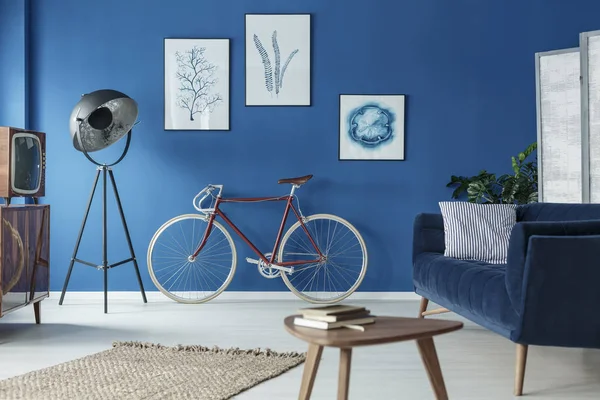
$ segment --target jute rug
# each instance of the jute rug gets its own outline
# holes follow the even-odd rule
[[[220,400],[227,399],[264,381],[277,376],[303,362],[306,355],[298,353],[279,353],[268,350],[250,350],[209,348],[200,346],[182,346],[168,347],[157,344],[134,342],[115,342],[112,349],[34,372],[0,381],[0,399],[18,400],[23,399],[39,400],[70,399],[84,400],[101,399],[183,399]]]

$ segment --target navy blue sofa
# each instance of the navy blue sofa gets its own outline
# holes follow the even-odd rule
[[[444,228],[441,214],[418,214],[414,224],[413,253],[413,280],[415,292],[422,296],[419,317],[426,311],[430,300],[517,343],[517,370],[515,376],[515,395],[522,395],[528,345],[592,348],[600,348],[600,318],[598,311],[600,300],[600,204],[566,204],[538,203],[518,207],[517,222],[512,231],[509,244],[507,264],[501,265],[475,261],[459,260],[444,256]]]

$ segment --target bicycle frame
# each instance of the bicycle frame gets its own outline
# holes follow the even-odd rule
[[[284,267],[290,267],[305,264],[318,263],[323,259],[323,255],[305,225],[300,214],[293,205],[294,191],[298,187],[294,186],[290,194],[285,196],[275,197],[239,198],[223,198],[219,195],[216,199],[216,203],[209,216],[208,224],[201,242],[197,249],[192,256],[193,258],[197,257],[204,247],[212,231],[214,221],[217,216],[221,217],[231,228],[257,255],[266,265],[274,265]],[[268,259],[219,208],[221,203],[241,203],[262,202],[264,201],[286,201],[286,205],[281,223],[270,259]],[[290,261],[274,264],[275,258],[279,249],[283,232],[288,218],[290,209],[291,209],[302,227],[319,257],[319,259]]]

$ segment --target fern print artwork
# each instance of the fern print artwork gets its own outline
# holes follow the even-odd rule
[[[169,38],[164,41],[165,95],[165,130],[229,130],[229,39],[187,39]]]
[[[283,79],[288,66],[294,57],[299,51],[298,49],[293,50],[289,55],[281,68],[280,50],[277,39],[277,31],[275,30],[272,35],[272,42],[275,65],[273,69],[268,53],[262,44],[259,38],[255,33],[253,37],[255,45],[263,63],[265,76],[265,86],[267,91],[272,95],[274,90],[276,96],[278,96],[280,91],[283,87]]]
[[[270,105],[279,106],[310,106],[311,74],[310,61],[311,51],[310,14],[246,14],[246,106]]]

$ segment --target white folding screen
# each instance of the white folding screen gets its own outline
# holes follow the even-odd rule
[[[537,123],[538,133],[538,202],[580,203],[583,201],[582,181],[582,158],[580,66],[580,54],[578,48],[536,53]]]
[[[583,165],[583,198],[584,202],[600,203],[600,31],[580,33],[581,63],[581,93],[582,115],[582,143]]]

